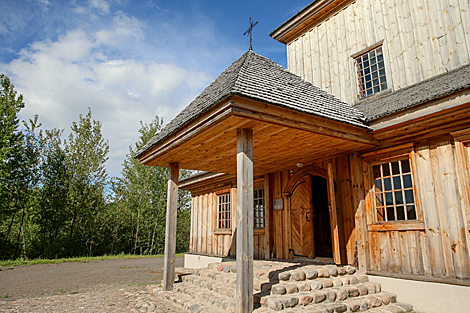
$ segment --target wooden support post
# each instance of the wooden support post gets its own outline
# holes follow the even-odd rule
[[[163,279],[163,291],[169,291],[173,290],[173,286],[175,279],[175,261],[176,239],[177,213],[178,191],[179,165],[178,163],[170,163],[169,170],[168,188],[167,195],[166,227],[165,234],[164,266]]]
[[[337,210],[335,194],[334,175],[334,169],[331,160],[327,165],[328,182],[329,196],[330,206],[329,204],[330,222],[332,235],[333,253],[333,259],[336,264],[341,264],[340,242],[339,237],[339,227],[337,217]]]
[[[365,202],[364,182],[362,174],[362,161],[358,156],[357,152],[354,152],[350,157],[351,178],[353,198],[353,205],[355,212],[355,228],[358,257],[358,261],[359,271],[364,273],[371,268],[369,266],[370,261],[369,252],[369,245],[367,225],[367,220]]]
[[[237,129],[237,214],[236,267],[237,271],[236,278],[236,313],[251,313],[253,310],[253,134],[252,130],[246,129]]]

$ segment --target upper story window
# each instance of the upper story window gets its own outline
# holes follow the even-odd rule
[[[408,159],[405,159],[397,161],[373,165],[374,192],[375,196],[375,205],[377,222],[405,220],[417,220],[417,215],[415,203],[415,198],[413,188],[413,182],[411,172],[410,163]]]
[[[231,227],[231,204],[230,193],[226,193],[228,194],[223,194],[218,196],[218,228],[221,229],[230,229]]]
[[[255,189],[254,192],[254,228],[257,229],[264,229],[265,227],[265,205],[264,188],[259,188],[261,189]]]
[[[379,46],[366,52],[354,57],[357,71],[358,83],[358,99],[362,99],[387,89],[387,83],[382,46]]]

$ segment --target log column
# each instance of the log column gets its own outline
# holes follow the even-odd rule
[[[237,129],[237,216],[236,267],[237,271],[236,278],[236,290],[237,294],[236,303],[236,313],[251,313],[253,310],[253,132],[249,129]]]
[[[176,239],[177,214],[178,192],[179,163],[170,163],[169,168],[169,173],[167,197],[166,223],[165,238],[164,262],[163,283],[163,290],[168,291],[173,290],[173,286],[175,279],[175,261]]]

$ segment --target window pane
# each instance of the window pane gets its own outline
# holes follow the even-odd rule
[[[403,201],[403,195],[402,191],[396,191],[395,193],[395,197],[396,205],[399,205],[404,204]]]
[[[395,216],[394,207],[387,207],[387,219],[388,221],[392,221],[395,220]]]
[[[376,179],[374,182],[374,184],[376,188],[378,191],[382,191],[383,190],[382,187],[382,183],[381,179]]]
[[[403,175],[403,180],[404,188],[410,188],[414,187],[412,185],[411,174],[406,174],[408,175]]]
[[[375,86],[379,85],[379,80],[378,79],[374,79],[373,82],[373,86]]]
[[[390,174],[389,163],[385,163],[387,164],[383,164],[382,167],[383,171],[383,175],[384,177],[386,176],[390,176]]]
[[[381,177],[380,170],[380,165],[374,165],[373,167],[373,171],[374,179],[378,179],[377,178]]]
[[[399,206],[396,208],[397,214],[397,220],[405,220],[404,206],[403,208],[403,206]]]
[[[387,84],[385,83],[381,85],[381,89],[384,90],[388,89],[387,88]]]
[[[402,172],[403,173],[410,173],[410,165],[409,160],[403,160],[402,162],[401,160]]]
[[[401,177],[399,176],[395,176],[394,178],[393,176],[393,181],[394,189],[402,189],[401,184]]]
[[[383,206],[383,195],[382,193],[378,193],[377,195],[376,193],[376,202],[377,206]]]
[[[406,203],[409,204],[414,204],[414,199],[413,190],[405,190],[405,195]]]
[[[417,219],[416,214],[415,206],[413,205],[408,205],[406,206],[407,210],[408,220],[415,220]]]
[[[393,175],[401,174],[400,173],[399,166],[398,162],[393,162],[391,163],[392,167],[392,171]]]
[[[390,192],[386,193],[385,194],[386,203],[387,205],[391,205],[395,204],[393,202],[393,194]]]
[[[374,92],[375,93],[376,93],[380,92],[380,88],[381,87],[377,86],[373,88]]]
[[[384,190],[387,191],[388,191],[392,190],[391,179],[392,178],[385,178],[384,181]]]

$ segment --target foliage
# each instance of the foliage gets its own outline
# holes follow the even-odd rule
[[[21,125],[19,113],[24,106],[23,97],[16,92],[8,77],[1,74],[0,110],[0,259],[40,259],[126,254],[152,255],[163,253],[164,247],[168,169],[144,166],[135,159],[137,152],[161,129],[163,121],[157,117],[149,124],[141,124],[139,141],[129,148],[129,152],[124,161],[121,176],[109,178],[104,165],[108,159],[109,143],[101,134],[102,123],[92,118],[91,108],[86,115],[80,115],[77,122],[73,122],[68,140],[62,139],[63,131],[58,129],[43,130],[37,116]],[[190,196],[186,191],[179,191],[178,212],[177,252],[186,252],[189,246],[190,208]],[[190,172],[182,170],[180,176],[185,177]]]

